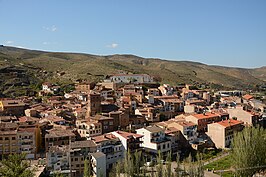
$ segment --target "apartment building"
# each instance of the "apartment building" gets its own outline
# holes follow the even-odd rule
[[[114,135],[110,133],[106,134],[105,134],[98,136],[92,137],[92,139],[91,140],[95,142],[97,145],[97,150],[100,152],[104,153],[106,156],[106,167],[107,169],[111,169],[114,164],[120,160],[123,159],[124,153],[124,149],[122,143],[119,138],[118,138]]]
[[[259,120],[259,115],[255,113],[247,111],[248,110],[244,110],[242,106],[237,106],[237,107],[229,109],[227,109],[227,111],[232,119],[234,116],[237,120],[242,121],[243,121],[245,126],[254,126],[258,124]]]
[[[101,123],[102,127],[102,133],[105,134],[103,133],[108,133],[114,131],[114,118],[101,115],[97,115],[93,117],[90,117],[91,120],[96,121],[99,123]]]
[[[91,153],[92,169],[93,173],[93,177],[106,177],[106,155],[104,153],[100,152],[94,152],[96,153]]]
[[[140,139],[142,142],[140,146],[144,148],[145,151],[155,154],[158,154],[160,150],[161,153],[166,153],[171,151],[171,141],[166,138],[165,133],[165,129],[159,127],[155,125],[151,126],[149,126],[144,128],[138,129],[136,130],[137,134],[144,136]]]
[[[37,128],[33,127],[23,127],[25,128],[20,128],[17,130],[18,144],[19,148],[19,152],[22,153],[26,154],[26,158],[29,159],[34,159],[36,158],[37,150],[37,141],[36,143],[37,137],[36,138],[37,132]]]
[[[15,123],[5,122],[7,123],[0,123],[0,150],[1,154],[6,155],[17,153],[19,152],[18,140],[17,135],[17,131],[18,125]]]
[[[115,74],[117,75],[112,75],[110,78],[111,82],[118,83],[149,83],[153,82],[153,77],[150,76],[146,74]]]
[[[208,132],[206,133],[213,142],[217,148],[229,148],[231,147],[231,143],[235,132],[241,131],[243,128],[243,122],[241,121],[236,120],[232,119],[227,119],[229,120],[225,120],[210,124],[208,124]]]
[[[70,143],[75,141],[75,135],[71,130],[67,130],[59,128],[54,128],[50,130],[47,130],[47,132],[45,136],[45,148],[46,152],[48,151],[50,147],[55,146],[69,145]]]
[[[19,100],[4,100],[0,101],[0,115],[7,115],[20,116],[24,115],[24,111],[26,108],[26,104]]]
[[[82,177],[84,172],[84,163],[85,159],[90,160],[91,160],[91,156],[90,155],[91,153],[95,153],[97,150],[97,145],[91,140],[87,140],[85,141],[79,141],[71,142],[70,147],[70,155],[71,163],[72,176],[77,177]]]
[[[131,152],[135,152],[133,151],[139,150],[141,149],[140,144],[143,142],[140,139],[144,136],[142,135],[141,135],[133,133],[121,131],[115,131],[110,133],[114,134],[113,135],[120,139],[121,142],[123,146],[124,150],[129,150]]]
[[[207,113],[200,114],[196,114],[185,117],[185,120],[188,121],[192,122],[197,125],[197,128],[198,132],[206,132],[207,130],[207,125],[214,122],[218,122],[222,120],[222,116],[220,114],[211,112],[205,112]]]
[[[46,169],[51,172],[50,173],[51,175],[55,175],[58,173],[62,174],[65,176],[71,177],[73,172],[74,174],[75,172],[74,170],[72,171],[70,167],[71,167],[70,161],[71,163],[70,156],[70,149],[69,145],[66,146],[51,146],[47,152],[46,153]]]
[[[81,135],[79,136],[84,137],[88,139],[91,137],[101,135],[102,133],[102,124],[96,121],[92,121],[89,119],[82,119],[80,120],[76,120],[76,122],[77,132]]]

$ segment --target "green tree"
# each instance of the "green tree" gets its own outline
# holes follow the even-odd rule
[[[258,172],[262,171],[266,169],[266,155],[265,151],[266,147],[266,130],[261,128],[257,128],[253,127],[254,128],[246,128],[241,132],[236,133],[233,140],[232,157],[234,161],[236,172],[238,176],[251,176]]]
[[[84,165],[84,171],[83,176],[86,177],[91,177],[92,173],[91,161],[90,156],[88,160],[86,159],[85,158]]]
[[[172,156],[171,152],[167,154],[166,163],[166,167],[164,171],[164,176],[167,177],[172,177],[173,176],[172,169],[172,163],[171,156]]]
[[[34,169],[31,169],[30,166],[30,162],[25,159],[26,155],[24,154],[16,154],[12,155],[9,155],[7,159],[3,159],[0,163],[0,176],[3,177],[33,177],[34,175]]]
[[[162,162],[163,160],[161,152],[159,151],[157,158],[156,173],[156,177],[163,177],[163,163]]]
[[[131,151],[127,151],[126,157],[125,158],[124,165],[125,175],[128,177],[133,177],[134,175],[134,165],[132,156],[130,152]]]

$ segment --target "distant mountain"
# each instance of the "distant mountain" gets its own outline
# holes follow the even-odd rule
[[[109,75],[117,73],[121,70],[132,73],[146,73],[153,76],[162,83],[169,83],[173,84],[180,83],[188,83],[207,84],[211,85],[237,89],[250,88],[258,84],[263,84],[266,80],[266,67],[251,69],[228,67],[208,65],[196,62],[186,61],[172,61],[159,59],[143,58],[132,55],[118,55],[100,56],[87,54],[75,53],[50,52],[31,50],[5,46],[0,46],[0,83],[3,94],[11,93],[13,87],[21,87],[22,82],[25,88],[35,86],[33,84],[48,80],[63,82],[72,82],[79,78],[84,79],[98,81]],[[18,69],[23,70],[21,76],[17,77],[15,75],[12,77],[2,73],[9,68],[14,70]]]

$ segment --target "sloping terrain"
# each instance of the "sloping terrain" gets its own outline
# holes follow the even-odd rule
[[[0,80],[2,93],[5,93],[11,87],[17,87],[21,88],[21,86],[18,82],[23,82],[23,87],[33,87],[34,84],[38,84],[45,80],[49,80],[63,82],[72,82],[79,78],[96,81],[103,79],[107,76],[122,71],[133,73],[146,73],[153,76],[162,83],[169,83],[173,84],[180,83],[198,83],[219,85],[223,87],[234,88],[249,88],[257,84],[262,84],[266,79],[266,67],[254,69],[235,68],[218,66],[212,66],[196,62],[182,61],[170,61],[158,59],[147,59],[131,55],[122,55],[100,56],[86,54],[72,53],[50,52],[39,51],[23,49],[12,47],[0,46]],[[18,76],[13,73],[11,78],[1,72],[7,70],[4,68],[11,68],[14,70],[23,70],[23,74]]]

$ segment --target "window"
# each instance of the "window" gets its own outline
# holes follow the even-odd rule
[[[7,137],[5,137],[5,140],[9,140],[9,138]]]
[[[12,136],[12,140],[15,140],[17,138],[13,137]]]

